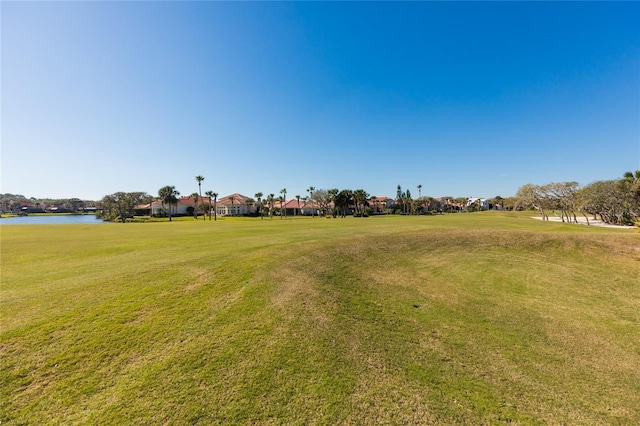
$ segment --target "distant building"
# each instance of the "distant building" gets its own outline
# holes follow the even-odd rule
[[[469,197],[467,200],[466,207],[469,207],[475,204],[483,209],[488,210],[490,206],[487,200],[483,198],[479,198]]]
[[[248,197],[238,193],[234,193],[223,197],[219,199],[215,202],[216,214],[219,216],[238,216],[254,214],[257,210],[256,201]]]
[[[158,200],[153,201],[150,205],[148,204],[136,206],[136,210],[151,210],[151,215],[161,214],[162,211],[168,212],[171,208],[171,215],[192,215],[197,204],[198,212],[201,213],[199,205],[204,204],[204,210],[207,211],[209,206],[210,197],[198,197],[197,203],[194,196],[185,196],[179,198],[177,203],[170,206],[167,204],[163,204],[162,201]]]

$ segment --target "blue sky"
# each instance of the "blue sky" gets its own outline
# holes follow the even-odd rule
[[[416,195],[419,183],[425,196],[511,196],[524,184],[574,180],[582,184],[620,177],[625,171],[640,169],[640,2],[539,2],[354,2],[350,3],[106,2],[1,2],[1,191],[37,197],[98,199],[116,191],[144,191],[155,195],[161,186],[174,185],[185,196],[197,190],[196,175],[204,175],[203,191],[277,194],[286,186],[288,197],[306,194],[306,187],[364,189],[376,196],[394,196],[398,183]]]

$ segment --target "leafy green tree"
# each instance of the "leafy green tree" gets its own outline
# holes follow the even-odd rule
[[[636,170],[634,173],[630,172],[626,172],[620,182],[622,187],[622,191],[627,193],[626,202],[626,206],[629,211],[629,216],[634,220],[640,217],[640,170]]]
[[[323,215],[327,214],[330,197],[327,191],[323,189],[315,189],[311,198],[311,199],[314,204],[313,208],[315,212],[316,205],[319,210],[320,210],[320,214]]]
[[[353,198],[353,191],[347,189],[343,189],[336,195],[335,200],[335,204],[337,208],[339,215],[343,218],[345,218],[350,204]]]
[[[164,205],[167,204],[169,205],[169,221],[172,221],[172,211],[171,207],[173,204],[177,204],[180,192],[175,189],[175,186],[166,186],[159,189],[158,194],[164,209]]]
[[[110,221],[120,220],[124,224],[127,218],[132,217],[136,206],[151,199],[151,196],[143,192],[117,192],[113,194],[107,195],[100,201],[101,209],[100,216],[103,220]]]
[[[541,186],[532,184],[526,184],[521,186],[516,194],[517,203],[517,207],[526,209],[531,208],[538,210],[543,220],[548,220],[548,216],[544,210],[549,208],[549,203]]]
[[[567,222],[572,222],[577,223],[577,219],[575,214],[576,208],[578,184],[577,182],[562,182],[560,183],[552,183],[542,186],[541,189],[550,207],[554,210],[559,210],[561,214],[561,219],[564,223],[566,217]]]
[[[328,200],[329,204],[333,203],[333,207],[331,209],[331,213],[334,219],[335,218],[336,218],[338,213],[337,198],[339,191],[337,188],[332,188],[334,189],[329,189],[327,192]]]
[[[580,189],[578,193],[579,202],[582,209],[595,217],[600,216],[603,222],[622,225],[637,224],[640,216],[640,170],[634,173],[630,172],[626,172],[622,178],[617,180],[597,181],[590,184]]]

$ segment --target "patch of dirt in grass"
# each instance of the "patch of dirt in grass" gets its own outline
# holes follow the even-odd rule
[[[379,371],[381,366],[372,365],[364,374],[360,375],[357,388],[346,402],[350,408],[350,412],[344,420],[344,424],[361,425],[402,424],[409,425],[434,424],[438,417],[431,412],[426,394],[423,389],[412,389],[403,379],[402,375],[394,375],[390,372]]]
[[[271,302],[281,313],[286,318],[299,320],[306,318],[321,328],[332,319],[327,313],[335,310],[335,306],[332,307],[330,299],[323,297],[312,274],[311,265],[312,261],[306,257],[301,257],[284,264],[277,272],[271,271],[269,279],[275,284],[270,298]]]
[[[206,269],[202,267],[191,267],[188,272],[189,277],[189,282],[184,288],[184,292],[190,292],[195,290],[199,288],[203,285],[212,281],[213,277],[210,270]]]

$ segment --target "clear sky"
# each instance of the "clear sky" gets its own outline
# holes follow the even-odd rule
[[[236,192],[251,196],[258,192],[278,194],[286,186],[288,198],[306,194],[307,187],[363,189],[376,196],[395,196],[397,185],[428,196],[511,196],[522,184],[576,181],[582,184],[620,177],[625,171],[640,169],[640,2],[401,2],[260,3],[198,2],[1,2],[1,191],[37,197],[97,199],[118,191],[143,191],[156,195],[160,187],[173,184],[184,196],[197,191],[196,175],[204,175],[203,189],[225,195]]]

